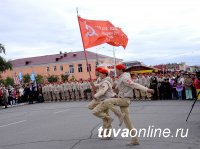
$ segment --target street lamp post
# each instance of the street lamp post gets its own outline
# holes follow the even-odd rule
[[[98,59],[98,50],[105,48],[103,47],[99,47],[101,48],[96,48],[96,68],[99,64]]]
[[[114,69],[114,73],[116,77],[116,66],[115,68],[116,64],[116,58],[115,53],[115,49],[114,46],[112,51],[113,53],[113,57]],[[110,51],[112,50],[107,50]]]

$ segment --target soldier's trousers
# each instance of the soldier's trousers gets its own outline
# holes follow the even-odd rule
[[[56,101],[56,93],[54,92],[52,92],[52,101]]]
[[[102,102],[100,100],[94,99],[88,104],[88,109],[89,109],[93,111],[94,108],[95,110],[95,106],[96,107]],[[112,128],[112,126],[109,122],[108,124],[108,120],[106,118],[102,118],[103,124],[103,129],[104,129],[108,128],[106,129]],[[104,113],[107,113],[105,114],[109,116],[109,111],[110,110],[106,109],[105,108]]]
[[[85,98],[84,95],[84,91],[82,89],[80,92],[82,100],[83,99]]]
[[[132,124],[130,119],[128,106],[130,105],[130,99],[128,98],[109,98],[111,99],[107,99],[102,102],[102,104],[99,104],[94,110],[93,108],[93,113],[97,113],[99,117],[107,117],[106,113],[104,111],[107,109],[109,109],[115,113],[117,113],[117,110],[115,106],[119,106],[121,111],[121,112],[125,114],[124,118],[124,122],[126,126],[129,130],[130,131],[134,128]],[[135,131],[132,131],[133,135],[132,133],[133,137],[135,135]],[[132,141],[135,141],[135,138],[132,138]]]
[[[59,92],[56,92],[55,95],[58,102],[60,100],[60,96]]]
[[[62,100],[66,100],[64,91],[61,91],[61,96]]]
[[[79,91],[77,89],[75,92],[75,97],[77,101],[79,98]]]
[[[70,91],[71,100],[75,100],[75,96],[74,91]]]
[[[44,102],[48,101],[48,96],[47,92],[43,92],[44,101],[46,101]]]
[[[68,90],[65,91],[65,96],[66,100],[69,100],[70,99],[70,95]]]
[[[53,93],[51,92],[47,92],[48,94],[48,101],[52,101],[53,97],[52,96]]]
[[[92,93],[91,92],[87,92],[86,95],[87,95],[87,99],[90,100],[92,99]]]

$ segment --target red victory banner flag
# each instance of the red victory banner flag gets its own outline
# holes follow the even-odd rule
[[[97,20],[90,20],[84,19],[79,16],[78,17],[78,18],[80,29],[81,34],[84,48],[85,49],[96,46],[102,44],[106,43],[111,45],[114,46],[121,46],[125,49],[127,45],[128,41],[128,38],[124,32],[119,28],[114,26],[111,22],[107,21]]]

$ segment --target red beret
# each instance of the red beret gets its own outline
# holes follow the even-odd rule
[[[116,69],[121,70],[122,70],[126,68],[125,65],[121,64],[117,64],[119,65],[116,65]]]
[[[102,68],[101,67],[98,67],[95,69],[98,73]]]
[[[108,70],[107,70],[103,68],[102,67],[99,71],[99,72],[104,74],[108,74]]]

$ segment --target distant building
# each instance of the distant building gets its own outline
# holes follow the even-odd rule
[[[106,64],[113,64],[113,57],[111,57],[104,55],[99,54],[88,51],[87,52],[89,67],[86,67],[86,65],[85,56],[83,51],[78,51],[80,52],[74,52],[64,53],[60,52],[59,54],[49,55],[34,57],[18,59],[11,61],[13,65],[13,70],[8,70],[5,72],[1,74],[2,78],[6,78],[8,76],[12,77],[16,74],[19,74],[21,71],[23,75],[29,73],[27,74],[31,74],[33,71],[35,74],[39,74],[47,78],[48,76],[52,75],[56,75],[60,77],[60,75],[68,73],[70,74],[69,78],[71,78],[73,75],[78,81],[81,77],[83,79],[88,79],[89,77],[88,71],[91,70],[92,79],[93,78],[95,78],[95,69],[97,64],[101,65],[105,63]],[[116,59],[117,63],[121,63],[123,59]]]
[[[165,72],[169,72],[180,71],[186,71],[188,66],[184,63],[170,63],[166,64],[161,64],[153,66],[153,67]]]
[[[123,62],[123,63],[126,67],[127,68],[134,66],[145,66],[144,63],[137,61],[125,61],[127,62]]]

